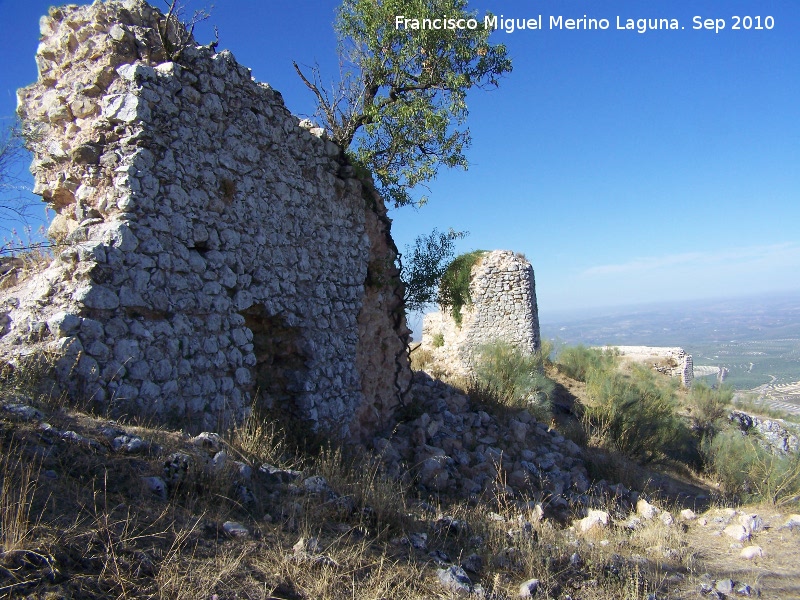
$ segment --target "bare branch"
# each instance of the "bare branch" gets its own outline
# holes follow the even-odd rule
[[[158,27],[158,33],[164,52],[169,60],[178,61],[183,50],[195,42],[193,37],[194,29],[197,24],[210,18],[210,12],[205,9],[196,10],[191,19],[187,21],[183,19],[184,8],[180,0],[165,0],[168,10],[163,21]],[[214,48],[218,43],[218,33],[215,27],[216,39],[210,43]]]

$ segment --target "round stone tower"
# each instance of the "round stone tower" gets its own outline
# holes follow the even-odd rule
[[[540,347],[540,334],[535,287],[534,273],[531,265],[523,255],[506,250],[495,250],[482,256],[472,269],[470,287],[471,303],[462,308],[461,325],[457,324],[448,310],[428,314],[424,316],[422,347],[433,353],[437,364],[446,372],[465,375],[471,371],[477,349],[482,345],[496,341],[505,341],[527,353],[537,352]]]

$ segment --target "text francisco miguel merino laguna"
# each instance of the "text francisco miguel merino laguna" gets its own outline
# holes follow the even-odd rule
[[[606,30],[611,28],[611,20],[604,18],[589,18],[585,15],[581,18],[567,18],[551,15],[546,22],[540,14],[534,18],[506,18],[502,15],[485,15],[482,25],[486,29],[501,30],[511,34],[516,30],[562,29],[567,30]],[[412,18],[397,14],[395,18],[395,29],[428,30],[467,29],[477,29],[482,23],[476,18],[452,18],[444,15],[440,18]],[[616,16],[616,30],[634,30],[641,34],[649,30],[680,29],[678,19],[657,18],[641,19],[626,19]]]

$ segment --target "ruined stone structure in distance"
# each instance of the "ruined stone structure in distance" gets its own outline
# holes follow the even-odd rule
[[[507,342],[526,353],[534,353],[540,349],[540,333],[534,275],[531,264],[522,255],[506,250],[495,250],[482,256],[472,270],[469,290],[471,302],[461,309],[462,316],[461,325],[457,324],[449,310],[426,314],[423,321],[422,347],[432,353],[438,366],[446,372],[463,375],[471,373],[479,346],[497,341]]]
[[[683,387],[691,387],[694,377],[693,357],[682,348],[678,347],[623,346],[604,346],[602,350],[612,350],[618,353],[622,360],[643,364],[666,375],[679,378]]]
[[[189,42],[176,61],[168,61],[157,28],[164,15],[140,0],[124,0],[54,9],[40,21],[42,40],[37,53],[39,81],[18,93],[18,109],[31,135],[35,189],[57,213],[50,230],[59,243],[48,269],[3,293],[1,352],[12,363],[33,349],[53,356],[58,382],[71,394],[87,398],[112,413],[143,414],[190,429],[215,428],[240,418],[254,402],[291,413],[311,428],[364,440],[385,425],[411,380],[405,347],[407,335],[396,256],[384,203],[369,182],[358,178],[339,147],[285,109],[280,93],[257,81],[230,54]]]

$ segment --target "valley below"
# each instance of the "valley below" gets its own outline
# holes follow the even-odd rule
[[[800,292],[764,296],[613,308],[577,313],[543,313],[540,318],[543,338],[552,340],[556,348],[566,345],[582,344],[587,346],[618,345],[679,346],[693,356],[695,376],[713,383],[721,369],[725,370],[724,381],[737,391],[736,400],[756,404],[764,403],[770,409],[800,415]]]

